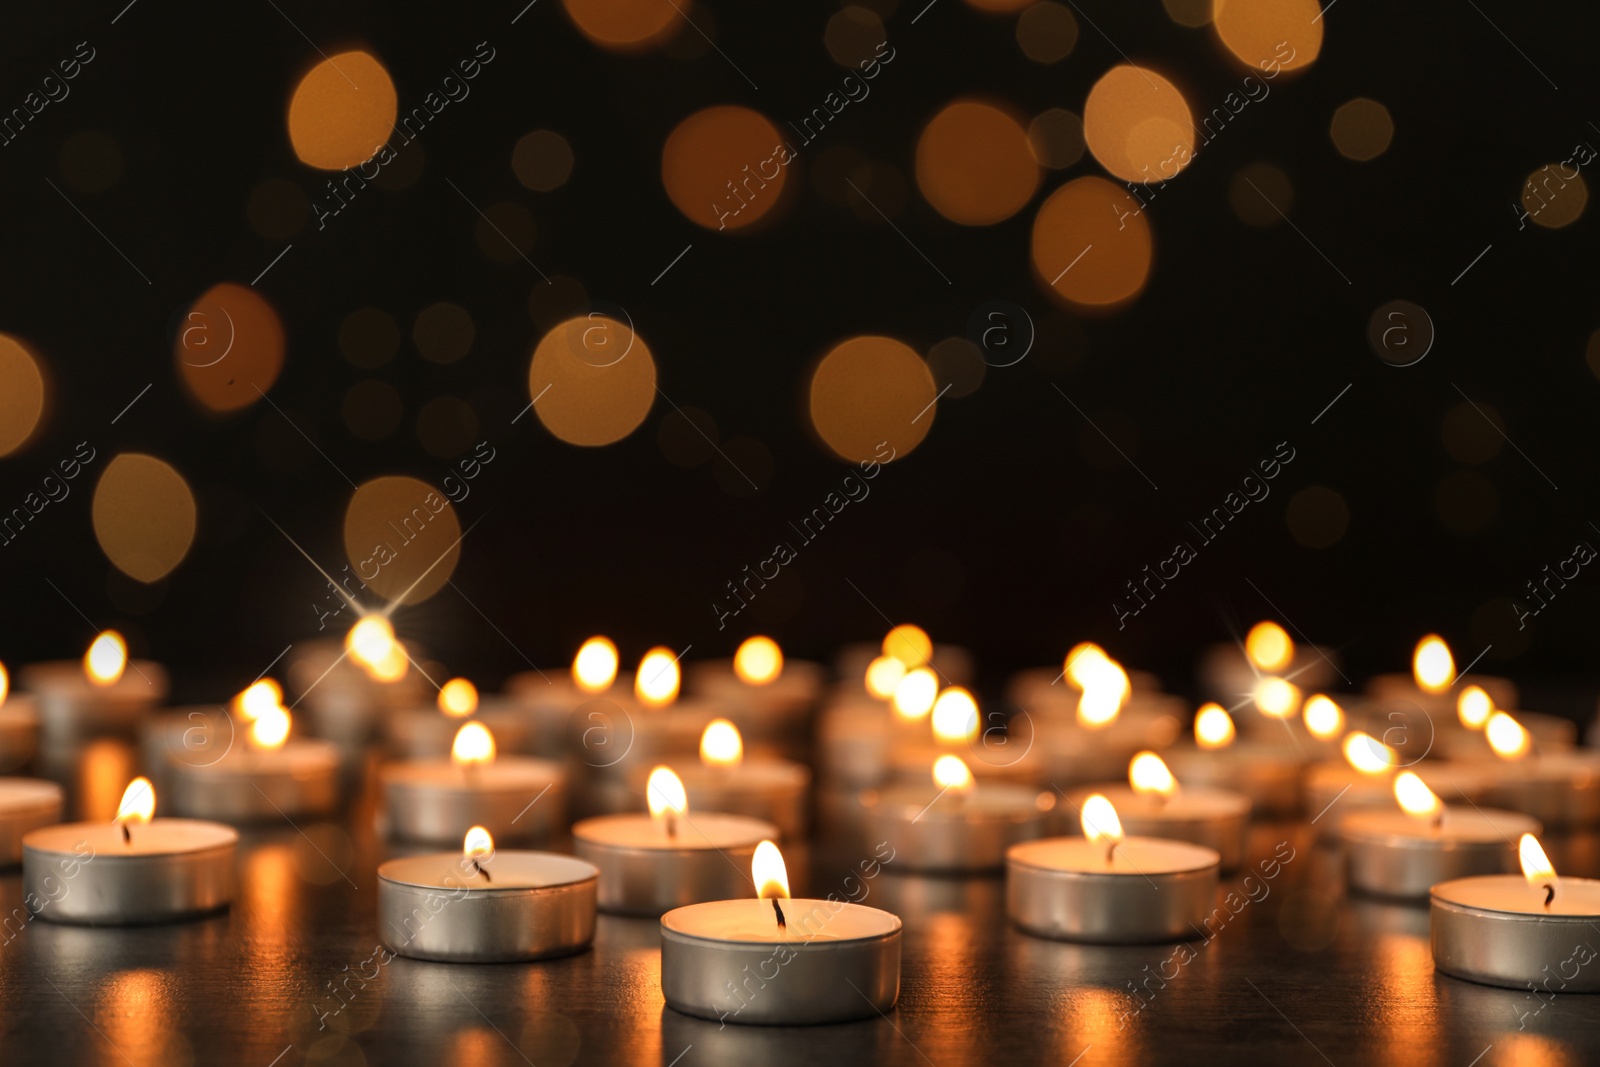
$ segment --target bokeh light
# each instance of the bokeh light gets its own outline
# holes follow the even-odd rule
[[[476,335],[472,315],[464,308],[451,302],[437,302],[419,312],[413,324],[412,339],[419,353],[426,359],[434,363],[447,364],[456,362],[468,354]]]
[[[1290,500],[1287,508],[1286,519],[1290,532],[1296,542],[1305,547],[1319,549],[1330,547],[1342,539],[1349,525],[1349,511],[1343,496],[1333,489],[1324,486],[1314,485],[1297,492]]]
[[[537,192],[549,192],[559,188],[568,181],[574,165],[574,157],[570,144],[561,134],[548,130],[535,130],[518,139],[513,151],[512,166],[517,179],[524,187]]]
[[[1108,172],[1129,182],[1149,183],[1171,179],[1193,159],[1195,131],[1191,112],[1181,93],[1172,83],[1151,69],[1126,64],[1114,67],[1094,84],[1085,103],[1083,119],[1086,143],[1090,151]]]
[[[382,63],[365,51],[354,50],[323,59],[304,76],[295,90],[288,109],[288,134],[297,156],[307,165],[326,170],[342,170],[370,160],[388,141],[397,115],[397,98],[394,84]]]
[[[1242,222],[1255,227],[1267,227],[1282,222],[1292,210],[1295,198],[1293,184],[1286,173],[1274,165],[1259,162],[1246,165],[1236,172],[1230,182],[1228,195],[1231,208]]]
[[[1274,62],[1282,71],[1306,67],[1318,57],[1323,39],[1322,9],[1317,0],[1213,0],[1212,19],[1220,40],[1234,56],[1253,70],[1272,71]]]
[[[429,598],[446,584],[459,561],[461,528],[453,506],[435,487],[409,476],[382,476],[363,483],[353,494],[345,511],[343,535],[344,545],[353,569],[374,593],[394,603],[414,604]]]
[[[627,436],[643,422],[653,403],[656,390],[656,368],[649,348],[627,324],[598,313],[564,321],[548,332],[536,347],[529,369],[529,388],[534,412],[549,431],[569,444],[592,447],[610,444]]]
[[[1210,23],[1212,15],[1212,0],[1163,0],[1163,5],[1169,16],[1176,23],[1191,28],[1198,28]]]
[[[1032,229],[1031,256],[1036,276],[1053,292],[1073,304],[1088,307],[1105,307],[1130,299],[1143,288],[1152,266],[1152,235],[1138,199],[1106,179],[1091,176],[1073,180],[1055,191],[1041,206]]]
[[[786,184],[789,153],[777,128],[760,113],[740,106],[714,106],[694,113],[678,124],[667,138],[662,153],[662,179],[668,195],[676,207],[690,220],[711,230],[740,229],[765,218],[777,204]]]
[[[45,405],[45,378],[36,357],[20,340],[7,334],[0,334],[0,456],[8,455],[23,446],[30,438],[41,421]]]
[[[916,182],[925,199],[943,216],[957,223],[973,226],[994,224],[1012,216],[1027,203],[1039,186],[1040,174],[1025,131],[1017,120],[996,106],[971,100],[952,103],[939,112],[922,131],[916,150]]]
[[[1082,119],[1076,114],[1063,108],[1052,108],[1040,113],[1028,125],[1028,139],[1036,159],[1041,165],[1051,169],[1062,169],[1072,166],[1080,160],[1085,149]]]
[[[881,336],[858,336],[842,342],[825,355],[811,377],[808,405],[812,424],[823,441],[840,457],[853,462],[884,461],[910,453],[922,440],[934,422],[936,390],[930,370],[914,350],[898,340]]]
[[[1016,29],[1016,36],[1020,49],[1030,59],[1043,65],[1059,62],[1070,54],[1078,39],[1078,26],[1070,8],[1051,0],[1045,0],[1027,8],[1019,18]]]
[[[110,460],[95,489],[92,506],[92,523],[97,541],[110,562],[129,577],[148,584],[160,580],[182,562],[193,541],[198,513],[193,493],[182,475],[164,461],[141,453],[122,453]]]
[[[1394,134],[1393,120],[1387,108],[1379,102],[1366,98],[1356,98],[1340,106],[1334,113],[1330,127],[1330,135],[1337,150],[1345,157],[1357,161],[1369,161],[1381,155],[1388,149]]]
[[[281,322],[274,308],[253,288],[226,282],[212,287],[194,303],[179,323],[173,352],[179,376],[190,395],[207,409],[219,413],[239,410],[257,402],[272,387],[283,365],[286,340]]]
[[[664,42],[674,34],[681,24],[679,5],[661,0],[563,0],[564,8],[578,30],[593,43],[615,51],[637,51],[652,48]]]
[[[831,58],[837,63],[854,71],[863,63],[877,59],[877,50],[887,39],[887,33],[879,15],[866,7],[850,4],[829,18],[824,31],[824,44]]]
[[[1588,201],[1586,184],[1575,168],[1563,163],[1547,164],[1530,174],[1522,187],[1520,199],[1530,221],[1544,228],[1558,229],[1571,224],[1581,217]]]

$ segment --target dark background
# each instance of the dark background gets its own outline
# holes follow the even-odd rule
[[[1045,179],[1033,204],[999,226],[973,229],[946,222],[919,197],[909,168],[920,125],[958,95],[996,95],[1029,116],[1053,106],[1081,112],[1088,87],[1125,54],[1173,78],[1198,116],[1238,86],[1242,71],[1209,31],[1177,26],[1155,0],[1081,7],[1077,48],[1052,67],[1022,57],[1011,17],[984,16],[957,0],[905,1],[884,19],[897,59],[821,138],[898,169],[907,190],[895,224],[952,279],[947,284],[877,216],[826,202],[810,185],[811,150],[794,163],[801,190],[777,224],[745,237],[700,230],[671,206],[658,174],[662,141],[681,118],[712,103],[744,103],[781,123],[813,107],[843,76],[822,45],[831,4],[699,4],[691,13],[760,88],[755,91],[719,54],[613,56],[578,35],[555,0],[487,5],[188,4],[118,3],[12,11],[0,44],[0,107],[11,108],[82,39],[99,55],[0,157],[4,249],[0,328],[32,343],[53,375],[52,411],[31,444],[0,462],[0,504],[10,508],[82,439],[101,452],[89,474],[0,553],[7,664],[80,654],[96,627],[121,627],[138,651],[174,666],[179,698],[216,698],[242,686],[288,643],[315,635],[320,581],[263,513],[336,570],[347,483],[393,472],[438,481],[453,462],[425,453],[413,429],[417,409],[439,394],[467,399],[497,454],[457,511],[471,524],[455,580],[512,644],[450,588],[397,616],[397,627],[457,671],[490,685],[514,669],[563,663],[590,631],[612,633],[630,663],[652,643],[722,655],[754,629],[772,632],[791,654],[825,658],[843,641],[881,636],[885,615],[976,651],[987,687],[1088,637],[1184,689],[1199,651],[1280,608],[1296,629],[1343,651],[1351,677],[1404,667],[1420,633],[1443,632],[1462,664],[1492,643],[1480,668],[1561,684],[1560,710],[1587,711],[1593,691],[1569,681],[1590,662],[1597,580],[1582,574],[1522,633],[1506,600],[1596,531],[1589,430],[1599,388],[1584,359],[1594,317],[1593,213],[1561,231],[1518,230],[1512,206],[1528,173],[1592,143],[1594,16],[1579,5],[1337,3],[1318,62],[1243,111],[1149,207],[1157,258],[1147,290],[1119,315],[1078,319],[1055,305],[1029,273],[1028,234],[1039,200],[1072,176],[1102,172],[1091,156]],[[251,190],[276,177],[316,195],[326,177],[296,161],[283,116],[297,78],[319,60],[322,51],[369,46],[389,69],[405,111],[485,39],[497,58],[416,140],[422,177],[400,192],[370,187],[320,233],[311,217],[258,287],[283,317],[290,347],[271,398],[329,459],[324,460],[266,403],[217,419],[188,401],[174,374],[173,329],[192,300],[218,281],[250,282],[288,243],[259,237],[245,217]],[[710,601],[838,483],[846,468],[812,437],[805,419],[806,372],[829,346],[856,333],[888,333],[925,352],[997,297],[1025,307],[1041,331],[1034,352],[963,399],[946,398],[922,447],[890,467],[724,632]],[[724,440],[754,438],[772,459],[756,495],[721,460],[688,469],[667,462],[657,441],[666,401],[624,442],[594,451],[561,444],[522,411],[537,326],[526,309],[540,278],[524,260],[490,261],[474,236],[480,220],[447,179],[479,205],[521,204],[539,228],[528,259],[627,310],[654,353],[665,395],[712,414]],[[114,573],[88,522],[93,480],[118,451],[161,455],[187,476],[201,504],[197,544],[172,576],[148,589]],[[1109,602],[1284,439],[1298,451],[1264,503],[1252,505],[1121,633]],[[478,340],[460,363],[431,365],[410,346],[375,373],[340,356],[338,324],[361,306],[385,308],[407,333],[418,310],[442,299],[472,312]],[[1463,468],[1444,449],[1440,423],[1465,395],[1498,411],[1514,444],[1476,469],[1494,485],[1494,519],[1467,535],[1446,526],[1434,499],[1442,481]],[[71,199],[151,280],[146,283],[52,188],[63,143],[87,129],[108,133],[124,156],[120,182]],[[1365,339],[1372,310],[1402,296],[1428,309],[1439,335],[1427,360],[1401,370],[1378,361]],[[1227,205],[1230,180],[1255,161],[1281,166],[1294,183],[1293,228],[1244,226]],[[1333,109],[1356,95],[1383,101],[1397,126],[1388,153],[1364,165],[1341,158],[1327,135]],[[516,139],[539,127],[563,133],[577,157],[571,181],[553,194],[525,191],[509,166]],[[406,400],[400,429],[375,444],[354,439],[340,415],[345,390],[369,376],[391,381]],[[1284,520],[1290,497],[1311,484],[1334,488],[1349,505],[1349,530],[1328,549],[1302,548]],[[1161,487],[1153,490],[1051,386],[1058,385]],[[694,247],[656,286],[649,283],[691,241]],[[149,382],[154,387],[114,426],[109,422]]]

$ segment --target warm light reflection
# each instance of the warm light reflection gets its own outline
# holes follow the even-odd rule
[[[1299,688],[1285,679],[1277,677],[1262,677],[1257,683],[1254,695],[1255,706],[1263,714],[1272,718],[1283,719],[1293,715],[1300,705],[1301,693]]]
[[[5,668],[3,663],[0,663],[0,705],[4,705],[9,693],[9,676]]]
[[[492,857],[494,852],[494,844],[492,836],[486,828],[480,825],[474,825],[465,833],[463,841],[463,857],[470,860],[481,857]]]
[[[1194,724],[1194,733],[1197,745],[1203,749],[1217,749],[1225,747],[1234,741],[1236,734],[1234,721],[1227,711],[1218,704],[1208,703],[1198,710]]]
[[[936,741],[947,744],[975,741],[979,731],[979,712],[975,700],[967,690],[961,687],[949,687],[939,694],[932,709],[931,725]]]
[[[1177,791],[1178,783],[1161,757],[1152,751],[1143,751],[1134,756],[1129,765],[1129,780],[1131,788],[1139,795],[1169,798]]]
[[[867,668],[864,681],[865,687],[870,695],[880,700],[888,700],[892,698],[896,689],[907,673],[906,666],[899,660],[887,654],[872,659]]]
[[[680,685],[680,673],[676,657],[669,649],[658,647],[648,651],[641,661],[635,675],[635,695],[646,708],[661,708],[670,705],[677,697]]]
[[[360,665],[370,670],[390,657],[397,642],[393,628],[386,616],[371,613],[360,618],[347,634],[345,645],[347,652]]]
[[[705,765],[715,767],[736,767],[743,761],[743,749],[742,738],[736,726],[728,720],[719,718],[710,722],[702,733],[700,744],[700,758]]]
[[[1126,182],[1150,183],[1164,182],[1174,177],[1194,159],[1196,127],[1189,106],[1177,87],[1155,70],[1122,63],[1110,69],[1093,85],[1085,102],[1083,114],[1084,136],[1088,149],[1107,171]]]
[[[1458,718],[1463,726],[1470,729],[1480,729],[1484,727],[1494,709],[1493,701],[1487,692],[1479,686],[1474,685],[1463,688],[1457,703]]]
[[[117,823],[148,823],[153,817],[156,806],[156,799],[153,785],[149,779],[141,776],[133,779],[126,788],[113,821]]]
[[[777,898],[786,899],[790,897],[789,883],[784,859],[776,844],[769,840],[763,840],[757,846],[752,859],[752,879],[756,887],[758,899]]]
[[[917,141],[915,156],[915,177],[917,186],[932,207],[950,221],[969,226],[993,225],[1010,217],[1025,206],[1037,189],[1041,174],[1022,124],[1005,110],[977,100],[960,100],[947,105],[928,122]]]
[[[99,686],[108,686],[118,682],[127,665],[126,643],[117,631],[104,631],[95,638],[84,657],[84,671],[90,682]]]
[[[583,691],[592,695],[602,693],[609,689],[616,677],[619,660],[617,649],[613,642],[603,636],[594,636],[585,641],[574,658],[571,670],[575,684]]]
[[[927,664],[931,658],[933,647],[931,639],[924,630],[913,624],[900,624],[892,628],[883,639],[881,646],[882,653],[899,661],[909,670]]]
[[[1531,737],[1527,730],[1510,715],[1501,711],[1496,711],[1489,718],[1485,727],[1485,735],[1493,751],[1503,759],[1512,760],[1520,759],[1526,755],[1531,747]]]
[[[918,668],[908,672],[895,689],[892,701],[894,712],[903,720],[920,720],[930,712],[937,698],[938,680],[935,674],[927,668]]]
[[[647,781],[646,791],[647,807],[652,818],[660,820],[670,816],[681,816],[688,812],[688,804],[686,790],[680,778],[667,766],[657,766],[651,772]]]
[[[278,708],[282,705],[282,690],[276,681],[270,678],[262,678],[235,696],[232,705],[234,712],[246,722],[253,722],[265,713]]]
[[[932,766],[933,783],[942,790],[949,790],[960,794],[970,792],[974,785],[974,780],[968,765],[957,756],[950,754],[939,756]]]
[[[1387,773],[1395,766],[1396,754],[1393,749],[1362,731],[1353,731],[1344,738],[1341,749],[1349,764],[1361,774],[1372,776]]]
[[[783,656],[779,646],[773,639],[763,636],[754,636],[741,643],[734,656],[733,667],[740,680],[749,685],[766,685],[777,679],[783,668]]]
[[[1542,847],[1533,834],[1525,833],[1520,836],[1518,850],[1521,869],[1530,886],[1543,892],[1545,908],[1549,906],[1558,887],[1558,878],[1555,870]]]
[[[1426,692],[1433,694],[1444,692],[1454,681],[1456,676],[1453,658],[1448,646],[1439,635],[1427,635],[1416,646],[1413,659],[1413,671],[1417,685]]]
[[[1092,174],[1071,180],[1048,196],[1037,211],[1031,233],[1030,257],[1036,279],[1052,293],[1074,306],[1109,308],[1134,298],[1145,285],[1153,262],[1153,234],[1144,204],[1121,185]]]
[[[1401,809],[1409,815],[1419,818],[1432,820],[1443,812],[1443,804],[1439,797],[1412,771],[1404,771],[1397,776],[1393,785],[1394,794]]]
[[[388,142],[397,114],[397,97],[394,83],[381,61],[365,51],[353,50],[327,57],[305,74],[296,88],[287,113],[288,133],[296,155],[306,164],[324,170],[345,170],[373,158]]]
[[[1120,819],[1112,802],[1103,795],[1097,793],[1089,796],[1083,803],[1080,814],[1080,822],[1084,836],[1091,842],[1105,841],[1114,843],[1122,840],[1124,835]]]
[[[1282,627],[1271,621],[1263,621],[1253,626],[1247,635],[1245,643],[1246,656],[1258,670],[1273,672],[1280,671],[1292,662],[1295,652],[1293,641]]]
[[[464,678],[455,678],[446,682],[441,688],[437,697],[437,706],[445,715],[453,717],[464,717],[472,714],[477,710],[479,702],[479,694],[474,684]]]
[[[492,763],[496,755],[496,745],[492,734],[487,727],[477,721],[471,721],[462,725],[457,732],[452,745],[451,756],[452,762],[459,766],[469,766]]]
[[[1303,720],[1307,729],[1315,738],[1325,741],[1333,740],[1343,731],[1345,718],[1342,708],[1330,698],[1322,694],[1315,694],[1306,701],[1302,710]]]
[[[1324,23],[1322,16],[1324,9],[1316,0],[1212,0],[1212,22],[1219,38],[1227,49],[1252,72],[1259,69],[1269,78],[1280,72],[1307,66],[1316,59],[1322,46]]]
[[[276,705],[262,711],[250,724],[248,732],[248,741],[252,748],[263,751],[271,751],[282,747],[288,737],[291,727],[291,716],[286,709]]]
[[[194,494],[183,475],[170,464],[152,455],[131,452],[119,454],[109,463],[95,486],[91,510],[95,538],[108,559],[123,573],[145,584],[158,582],[180,564],[193,544],[198,511]]]

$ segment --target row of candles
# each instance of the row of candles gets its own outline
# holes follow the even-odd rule
[[[1447,974],[1519,988],[1564,951],[1574,925],[1600,920],[1600,881],[1557,877],[1537,839],[1544,828],[1600,823],[1600,757],[1575,750],[1570,722],[1509,710],[1515,690],[1501,679],[1458,679],[1446,645],[1432,635],[1418,644],[1411,677],[1376,678],[1370,692],[1422,711],[1430,750],[1413,760],[1374,734],[1398,713],[1301,688],[1333,667],[1324,651],[1299,648],[1272,622],[1206,662],[1211,688],[1247,698],[1232,710],[1206,703],[1192,718],[1193,744],[1177,744],[1185,706],[1089,643],[1071,650],[1060,672],[1023,672],[1009,692],[1023,713],[984,731],[961,656],[912,626],[895,627],[875,655],[847,654],[847,683],[815,724],[823,792],[814,798],[809,767],[777,755],[823,696],[821,667],[788,662],[768,637],[747,640],[730,663],[694,665],[695,688],[713,699],[679,701],[679,664],[668,650],[652,649],[634,674],[631,699],[619,685],[617,648],[603,637],[584,643],[567,680],[513,678],[510,697],[482,699],[465,678],[444,683],[432,708],[414,707],[413,658],[381,615],[355,625],[341,650],[302,689],[319,733],[358,742],[375,730],[413,757],[381,766],[382,830],[398,842],[462,845],[460,850],[390,859],[378,868],[380,931],[396,954],[443,961],[533,960],[580,950],[593,938],[596,911],[660,918],[664,999],[689,1014],[721,1019],[752,968],[781,949],[786,995],[738,1005],[733,1022],[839,1021],[891,1008],[899,994],[899,917],[841,899],[791,900],[778,841],[805,836],[813,798],[906,871],[1005,872],[1007,911],[1019,929],[1041,937],[1116,945],[1193,937],[1213,911],[1221,872],[1242,866],[1251,816],[1285,816],[1307,801],[1315,822],[1342,841],[1353,888],[1401,900],[1431,900],[1436,965]],[[22,861],[25,894],[44,901],[47,879],[69,868],[91,888],[39,913],[55,921],[108,924],[170,920],[216,911],[231,901],[235,823],[329,813],[336,805],[345,750],[331,740],[296,737],[280,686],[264,677],[209,719],[202,746],[189,744],[198,712],[172,712],[146,722],[151,753],[186,818],[155,818],[155,785],[135,778],[113,822],[61,824],[60,788],[34,779],[0,779],[0,860]],[[166,692],[159,665],[128,662],[120,637],[97,637],[81,664],[40,664],[22,673],[32,696],[7,702],[0,667],[0,758],[13,763],[22,723],[38,722],[48,741],[139,723]],[[594,730],[617,731],[604,708],[627,721],[627,746],[612,762],[576,759]],[[495,847],[495,840],[538,843],[570,831],[575,855]],[[568,824],[575,784],[602,813]],[[682,759],[683,739],[698,737],[699,762]]]

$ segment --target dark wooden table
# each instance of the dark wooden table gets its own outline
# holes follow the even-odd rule
[[[375,864],[390,853],[373,833],[373,795],[368,787],[338,820],[248,831],[239,855],[240,893],[230,912],[201,922],[131,929],[95,929],[22,921],[20,873],[0,874],[0,901],[13,917],[0,935],[0,1065],[205,1065],[392,1064],[537,1065],[596,1064],[669,1065],[970,1064],[1374,1064],[1435,1067],[1600,1064],[1600,998],[1561,994],[1550,1000],[1456,981],[1432,970],[1427,910],[1350,897],[1343,888],[1337,851],[1316,844],[1307,824],[1259,825],[1252,832],[1252,865],[1288,842],[1295,854],[1274,880],[1225,873],[1222,887],[1250,900],[1208,941],[1187,946],[1091,947],[1034,939],[1006,924],[1002,878],[932,878],[885,871],[866,883],[866,903],[892,910],[905,919],[902,1000],[887,1017],[828,1027],[776,1029],[702,1022],[665,1009],[659,987],[657,922],[601,916],[591,951],[534,965],[447,965],[377,957]],[[128,772],[127,756],[100,744],[66,771],[77,812],[107,818]],[[787,851],[796,894],[862,891],[843,882],[864,855],[829,839]],[[1600,838],[1583,836],[1546,839],[1562,873],[1600,875]]]

